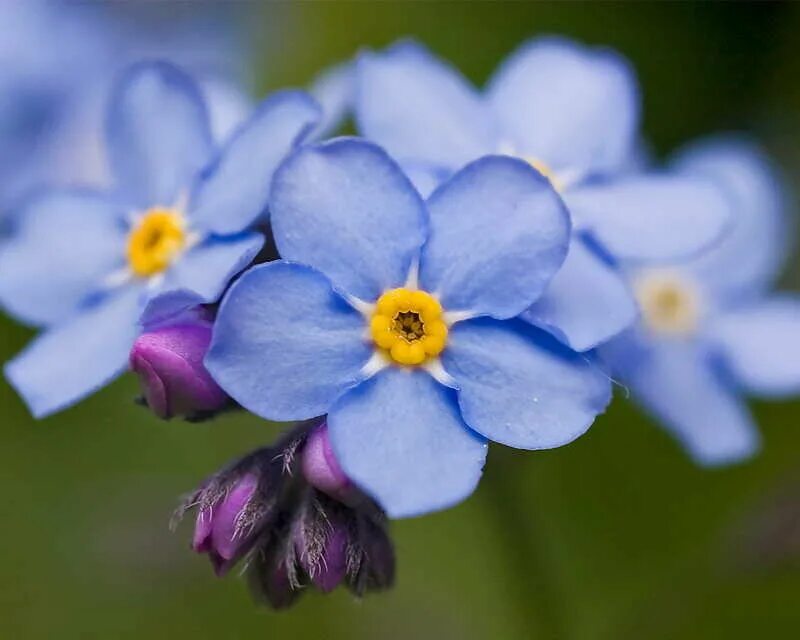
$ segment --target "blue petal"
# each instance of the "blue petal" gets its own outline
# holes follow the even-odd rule
[[[105,278],[124,265],[126,227],[123,221],[124,209],[99,195],[87,192],[66,191],[51,193],[38,198],[19,213],[12,235],[0,245],[0,302],[7,311],[26,323],[44,325],[59,321],[72,312],[89,295],[101,289]]]
[[[730,202],[711,180],[675,175],[642,175],[601,182],[575,188],[565,194],[565,200],[572,215],[576,228],[590,232],[611,255],[620,259],[643,261],[665,261],[688,257],[708,248],[727,231],[730,223]]]
[[[329,282],[323,275],[305,266],[278,261],[253,267],[234,283],[223,301],[215,324],[214,335],[205,363],[211,374],[224,390],[247,409],[265,418],[275,420],[302,420],[325,414],[338,397],[362,378],[362,370],[373,350],[364,341],[365,322],[362,316],[348,305],[333,291]]]
[[[561,38],[546,37],[527,42],[503,63],[489,84],[488,99],[503,128],[505,136],[518,154],[537,158],[556,169],[569,169],[581,173],[614,171],[626,162],[633,147],[639,121],[640,97],[634,72],[626,60],[610,50],[588,48]]]
[[[41,418],[68,407],[107,384],[125,369],[130,350],[138,333],[138,320],[141,307],[140,287],[129,287],[72,317],[68,322],[48,330],[36,339],[18,356],[6,364],[5,373],[8,380],[23,398],[35,417]]]
[[[202,297],[192,291],[184,289],[176,289],[153,297],[147,303],[139,319],[139,324],[143,329],[148,330],[169,323],[176,323],[178,319],[196,318],[204,313],[198,311],[206,302]]]
[[[390,48],[383,53],[364,52],[357,63],[356,118],[360,133],[386,148],[399,161],[422,161],[455,170],[480,156],[496,151],[497,141],[490,114],[481,97],[456,70],[437,59],[421,46],[410,42],[404,42]]]
[[[603,356],[630,391],[630,397],[645,409],[679,440],[698,464],[709,466],[729,464],[752,456],[760,446],[759,434],[744,403],[719,378],[706,352],[695,342],[670,341],[652,342],[637,346],[627,333],[601,350]]]
[[[450,172],[444,171],[438,167],[424,163],[418,162],[409,162],[404,164],[403,168],[406,174],[422,197],[426,199],[450,176]]]
[[[309,90],[310,93],[322,108],[322,118],[308,137],[317,140],[322,139],[337,131],[351,114],[354,105],[355,95],[355,64],[350,61],[337,64],[322,71],[314,80]]]
[[[231,134],[251,115],[255,107],[253,99],[238,83],[231,82],[221,77],[208,75],[203,77],[200,81],[200,88],[205,102],[207,106],[212,136],[215,143],[219,144],[228,139]]]
[[[698,257],[689,267],[712,291],[734,299],[740,295],[752,295],[764,290],[775,280],[789,253],[790,241],[795,235],[788,220],[789,206],[785,187],[777,170],[760,148],[745,140],[731,137],[718,137],[697,142],[681,152],[676,162],[678,170],[688,175],[705,176],[714,180],[730,195],[732,207],[732,222],[730,230],[719,243]]]
[[[630,326],[638,316],[637,305],[627,285],[618,272],[601,259],[578,237],[571,242],[569,253],[563,266],[557,273],[541,298],[521,314],[521,318],[548,331],[571,348],[580,351],[586,351],[610,339]]]
[[[266,208],[274,172],[292,149],[309,133],[320,116],[320,109],[310,96],[300,91],[283,91],[270,96],[257,109],[253,116],[238,128],[207,171],[193,196],[189,217],[195,225],[218,234],[230,234],[242,231],[255,221]]]
[[[463,418],[468,425],[491,440],[517,448],[530,449],[547,449],[567,444],[585,432],[611,400],[610,378],[586,357],[568,350],[548,335],[521,321],[500,322],[489,319],[477,319],[454,325],[442,360],[445,370],[455,379]]]
[[[736,382],[748,392],[767,397],[777,397],[798,394],[800,390],[800,296],[786,295],[769,299],[735,310],[724,313],[713,320],[708,331],[708,337],[721,351],[723,363],[733,375]]]
[[[439,384],[424,371],[390,367],[346,394],[335,404],[328,417],[329,432],[336,457],[348,477],[379,502],[389,516],[395,518],[415,516],[452,506],[470,495],[480,479],[488,447],[486,441],[468,428],[461,419],[453,391]]]
[[[564,260],[568,249],[570,226],[568,214],[548,180],[522,161],[507,157],[489,156],[470,164],[438,189],[427,202],[430,215],[431,235],[423,250],[420,265],[420,281],[423,288],[438,294],[445,309],[463,311],[503,318],[516,316],[539,297]]]
[[[203,298],[205,302],[216,302],[231,279],[250,264],[261,248],[264,242],[263,234],[251,232],[227,237],[211,237],[200,245],[190,250],[179,258],[167,274],[162,290],[187,289],[193,291]]]
[[[378,146],[356,139],[338,139],[328,143],[305,147],[297,151],[276,173],[271,200],[272,226],[277,248],[283,258],[309,265],[323,272],[339,290],[366,300],[375,300],[384,290],[405,284],[412,261],[416,257],[425,237],[427,215],[421,198],[397,165]]]
[[[212,142],[207,111],[198,88],[190,77],[176,67],[164,62],[135,64],[125,75],[112,98],[108,135],[108,151],[113,172],[126,199],[141,208],[173,205],[183,190],[189,189],[195,176],[208,161],[212,150]]]

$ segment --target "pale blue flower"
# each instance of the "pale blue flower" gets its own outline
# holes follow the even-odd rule
[[[781,397],[800,393],[800,297],[790,293],[775,294],[769,291],[785,260],[790,232],[785,195],[776,171],[758,148],[742,139],[720,138],[696,143],[678,156],[675,167],[686,174],[710,176],[724,186],[734,206],[733,228],[718,246],[691,261],[627,270],[643,311],[641,323],[601,349],[602,356],[637,401],[681,441],[696,462],[711,465],[730,463],[750,456],[759,448],[759,434],[742,396]]]
[[[488,439],[527,450],[563,446],[585,432],[610,399],[609,378],[588,358],[568,350],[545,333],[515,318],[543,292],[565,258],[570,234],[569,216],[547,180],[520,160],[496,156],[484,157],[457,172],[424,202],[409,180],[381,148],[364,141],[346,138],[298,149],[276,173],[270,203],[272,230],[282,260],[251,268],[232,285],[220,308],[205,365],[223,389],[248,410],[272,420],[304,420],[327,413],[331,442],[343,472],[397,518],[451,506],[471,493],[481,475]]]
[[[263,244],[263,235],[247,229],[264,214],[273,172],[286,155],[316,125],[320,109],[306,93],[290,90],[271,95],[221,146],[214,143],[205,104],[194,81],[177,67],[159,62],[136,65],[122,77],[109,103],[107,152],[116,187],[111,191],[65,190],[43,193],[15,216],[10,237],[0,245],[0,303],[16,318],[48,329],[5,367],[5,374],[36,416],[44,416],[74,403],[111,380],[125,368],[143,305],[158,292],[186,288],[210,302],[217,299],[231,278],[250,263]]]

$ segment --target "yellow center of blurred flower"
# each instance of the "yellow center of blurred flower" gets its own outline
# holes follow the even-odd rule
[[[424,291],[400,288],[386,291],[377,301],[370,323],[371,335],[376,345],[387,352],[391,359],[400,364],[407,365],[417,365],[439,355],[446,345],[448,329],[442,315],[443,311],[439,302],[430,294]]]
[[[532,157],[524,157],[523,159],[531,166],[548,179],[551,185],[556,192],[561,193],[564,185],[562,181],[558,177],[553,169],[547,164],[538,158]]]
[[[700,296],[693,283],[680,275],[669,271],[654,271],[639,276],[634,283],[634,290],[639,303],[644,323],[651,330],[657,333],[677,335],[688,335],[696,330],[700,315]]]
[[[167,269],[175,258],[185,247],[187,236],[184,219],[180,212],[172,209],[156,207],[148,210],[132,228],[128,237],[127,256],[130,269],[138,276],[147,277],[157,274]]]

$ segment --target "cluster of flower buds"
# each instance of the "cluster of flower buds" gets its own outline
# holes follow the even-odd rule
[[[359,597],[370,591],[388,588],[394,580],[394,553],[383,512],[346,478],[332,454],[324,422],[314,421],[298,425],[275,445],[259,449],[236,461],[209,478],[185,500],[176,513],[176,523],[189,509],[197,511],[192,546],[195,552],[207,554],[217,575],[222,576],[241,561],[255,599],[276,609],[290,607],[308,586],[327,593],[342,585]]]

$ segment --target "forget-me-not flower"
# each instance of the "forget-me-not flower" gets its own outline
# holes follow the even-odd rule
[[[771,294],[769,290],[785,258],[789,233],[785,198],[779,178],[761,151],[744,140],[718,137],[692,146],[680,155],[675,165],[683,172],[712,177],[726,188],[735,206],[732,232],[710,251],[690,261],[656,267],[630,269],[630,278],[642,310],[641,323],[601,349],[601,353],[615,373],[630,390],[631,396],[675,434],[698,463],[713,465],[734,462],[753,454],[759,447],[759,435],[741,395],[746,393],[764,397],[779,397],[800,392],[800,297],[792,294]]]
[[[528,42],[503,62],[481,95],[456,71],[415,43],[402,42],[381,53],[364,53],[358,62],[355,117],[361,133],[385,147],[406,169],[424,194],[469,161],[487,154],[510,154],[528,162],[550,180],[569,210],[576,232],[566,263],[544,295],[521,318],[547,330],[576,350],[588,350],[618,333],[636,320],[636,304],[623,279],[606,259],[660,260],[691,254],[715,240],[723,231],[728,215],[727,204],[713,184],[691,175],[630,173],[630,161],[638,142],[640,100],[635,75],[625,60],[609,50],[587,48],[560,38],[547,37]]]
[[[14,317],[48,329],[4,368],[7,376],[36,416],[44,416],[72,404],[112,379],[125,368],[143,304],[160,291],[185,288],[210,301],[217,299],[232,276],[248,265],[263,244],[262,234],[245,231],[264,213],[273,172],[287,153],[315,126],[320,110],[307,94],[296,91],[279,92],[266,99],[220,148],[213,143],[205,104],[192,80],[177,68],[166,63],[143,63],[132,68],[123,76],[111,100],[108,122],[108,155],[117,188],[105,193],[76,190],[54,191],[38,197],[15,218],[12,235],[0,247],[0,302]]]
[[[326,144],[301,147],[276,171],[270,200],[271,224],[282,260],[252,268],[232,285],[220,308],[205,365],[223,389],[244,407],[270,420],[302,420],[326,414],[332,446],[344,473],[395,517],[415,515],[454,504],[472,492],[482,471],[489,439],[518,448],[541,449],[567,444],[585,431],[610,400],[610,381],[587,357],[574,353],[516,316],[539,296],[565,259],[570,235],[570,220],[550,182],[519,159],[491,156],[476,161],[455,174],[425,201],[393,160],[378,146],[356,139],[339,139]]]

